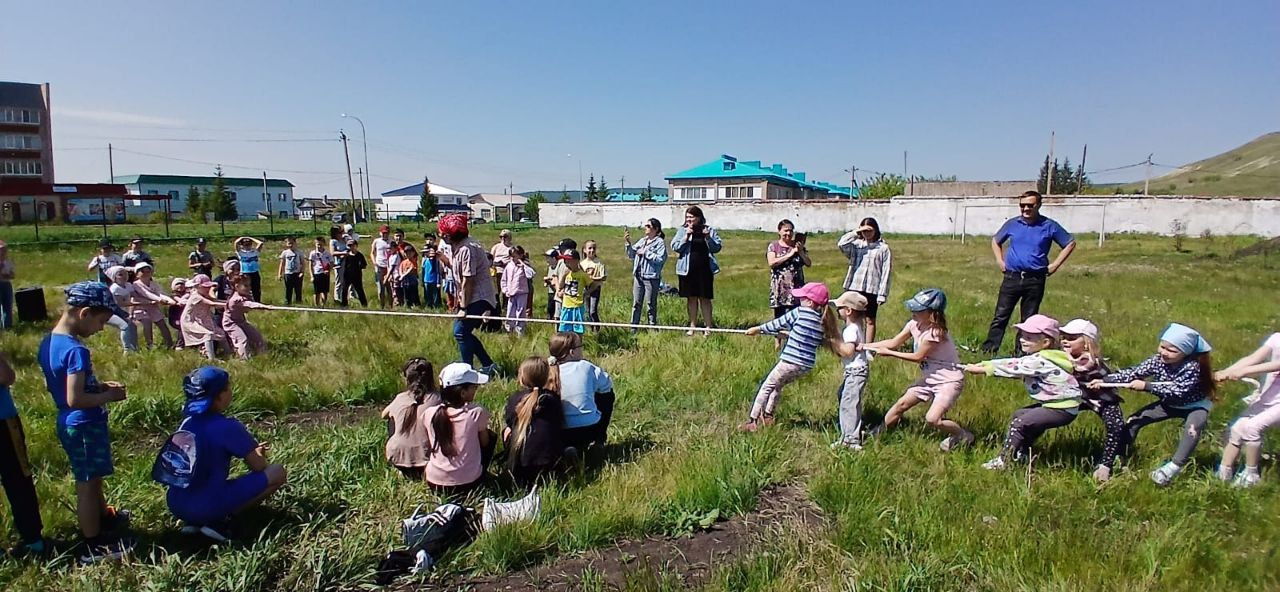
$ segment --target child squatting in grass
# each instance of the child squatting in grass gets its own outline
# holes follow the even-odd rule
[[[1082,388],[1083,399],[1081,408],[1094,411],[1103,420],[1104,434],[1103,450],[1093,474],[1096,481],[1105,482],[1109,480],[1116,460],[1128,442],[1128,434],[1120,404],[1122,400],[1116,388],[1088,388],[1088,384],[1094,380],[1104,378],[1110,371],[1103,358],[1099,330],[1095,324],[1085,319],[1073,319],[1061,328],[1062,348],[1071,359],[1073,367],[1073,374]]]

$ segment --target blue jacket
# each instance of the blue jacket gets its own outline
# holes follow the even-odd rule
[[[662,270],[668,255],[665,243],[661,238],[655,237],[651,241],[646,238],[642,238],[633,245],[626,245],[626,254],[633,263],[633,275],[648,280],[661,278]],[[642,246],[639,250],[635,246]]]
[[[690,251],[690,245],[686,238],[686,228],[682,226],[677,231],[671,243],[671,249],[677,253],[676,272],[678,276],[688,275],[689,263],[687,256]],[[722,248],[722,242],[714,228],[707,226],[706,230],[707,234],[706,240],[710,257],[710,262],[712,273],[718,273],[720,269],[716,258],[714,254],[720,252]]]

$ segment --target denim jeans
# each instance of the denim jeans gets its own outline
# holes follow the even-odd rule
[[[482,321],[478,319],[456,319],[453,328],[453,335],[458,344],[461,361],[471,366],[475,358],[479,358],[482,366],[490,366],[493,362],[480,340],[473,332],[481,326]],[[465,309],[467,315],[480,315],[493,311],[493,305],[486,301],[481,300],[470,303]]]
[[[0,281],[0,325],[5,329],[12,328],[13,320],[14,292],[12,282],[8,281]]]
[[[1038,313],[1045,289],[1046,277],[1045,272],[1005,272],[1000,288],[994,315],[990,325],[988,335],[981,348],[984,352],[993,353],[999,350],[1008,324],[1011,318],[1015,306],[1019,307],[1020,321]],[[1015,342],[1015,352],[1020,354],[1021,348]]]
[[[641,313],[646,301],[648,305],[648,325],[657,325],[657,302],[659,291],[659,278],[643,279],[634,275],[633,294],[633,306],[631,324],[640,324]]]

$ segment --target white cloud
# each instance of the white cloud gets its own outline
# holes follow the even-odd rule
[[[62,118],[72,119],[101,124],[151,126],[181,127],[187,123],[181,119],[105,110],[68,108],[69,107],[54,106],[54,113],[55,119]]]

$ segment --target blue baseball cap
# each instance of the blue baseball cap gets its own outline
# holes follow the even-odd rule
[[[229,374],[221,368],[213,366],[203,366],[189,373],[183,380],[183,389],[186,400],[184,407],[184,413],[189,416],[200,415],[208,411],[214,400],[229,384]]]
[[[119,307],[106,284],[95,281],[83,281],[67,286],[64,291],[67,306],[82,308],[85,307],[104,308],[108,309],[116,316],[128,319],[128,315],[123,309]]]
[[[927,310],[941,311],[945,311],[947,300],[945,293],[941,289],[933,288],[927,288],[918,292],[911,298],[905,301],[905,306],[912,312],[919,312]]]

